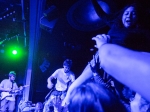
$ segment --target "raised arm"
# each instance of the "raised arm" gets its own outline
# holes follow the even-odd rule
[[[130,50],[117,45],[111,44],[104,44],[101,37],[94,37],[93,40],[95,40],[97,44],[98,45],[96,45],[99,50],[99,56],[101,63],[101,67],[109,74],[122,83],[129,87],[133,90],[137,92],[150,101],[150,85],[149,87],[150,81],[150,53],[139,52]]]
[[[64,105],[69,103],[70,94],[73,90],[75,88],[79,86],[83,83],[88,79],[91,77],[92,77],[92,72],[90,68],[89,63],[85,68],[82,73],[71,85],[68,90],[65,98],[62,103],[62,106],[66,106]]]
[[[67,94],[65,98],[62,103],[62,106],[64,106],[64,105],[69,103],[70,94],[73,90],[74,89],[78,87],[93,76],[93,73],[90,66],[91,63],[92,65],[95,61],[93,57],[93,60],[91,60],[90,64],[88,64],[85,68],[80,76],[72,83],[67,92]],[[109,41],[110,37],[108,35],[103,42],[107,43]],[[98,53],[96,53],[95,58],[98,58]],[[99,35],[97,36],[102,36],[106,34],[101,34],[103,35]]]

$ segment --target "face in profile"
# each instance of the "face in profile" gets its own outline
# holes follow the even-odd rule
[[[131,6],[127,8],[124,12],[122,16],[122,22],[124,26],[124,27],[129,28],[135,26],[137,21],[137,13],[134,7],[132,6]]]
[[[70,67],[64,65],[63,68],[64,68],[64,72],[67,73],[70,71]]]

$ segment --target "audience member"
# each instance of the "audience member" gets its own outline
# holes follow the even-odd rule
[[[117,97],[114,96],[111,92],[106,89],[103,85],[91,82],[89,82],[80,86],[72,91],[70,97],[70,104],[68,106],[69,112],[126,112],[126,110],[125,108]]]
[[[133,4],[131,4],[126,7],[114,22],[111,28],[108,33],[108,35],[104,34],[97,35],[95,38],[102,37],[100,38],[104,38],[104,40],[100,40],[104,43],[110,42],[112,43],[120,45],[127,48],[138,51],[144,51],[149,52],[150,50],[150,38],[149,33],[145,26],[146,25],[142,23],[144,18],[140,18],[145,16],[141,16],[141,8],[137,6],[139,5]],[[70,93],[73,89],[77,87],[83,83],[88,79],[92,77],[93,74],[90,68],[90,65],[87,65],[80,76],[77,79],[70,87],[67,93],[67,95],[62,104],[63,105],[65,105],[65,103],[69,103],[69,97]],[[115,78],[115,79],[124,84],[128,86],[131,86],[127,84],[125,84],[125,81],[122,82],[118,77],[116,78],[118,75],[114,76],[115,74],[112,75],[111,72],[107,72],[105,68],[103,67],[102,67],[106,72]],[[114,70],[119,74],[120,70],[116,69]],[[119,64],[126,65],[127,62],[124,62]],[[119,52],[112,48],[113,51],[117,53]],[[118,46],[116,45],[117,47],[119,50],[120,52],[120,47],[118,48]],[[133,90],[137,90],[133,87],[133,88],[131,87]],[[134,79],[132,78],[129,80],[133,83],[131,79]],[[118,60],[116,60],[117,62],[120,58],[118,57]],[[119,93],[120,95],[119,89],[117,89]],[[93,63],[93,60],[90,62]],[[143,14],[145,14],[144,12],[143,10]],[[115,46],[115,45],[111,45],[111,46]],[[100,61],[102,64],[101,60],[100,58]],[[98,49],[100,48],[98,47],[97,47]],[[113,64],[112,67],[113,69]],[[105,52],[104,50],[103,52]],[[134,83],[133,85],[135,85]],[[99,55],[99,52],[98,53]]]

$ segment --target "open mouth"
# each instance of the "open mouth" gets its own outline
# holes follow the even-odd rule
[[[125,21],[127,24],[131,24],[133,22],[131,20],[127,20]]]
[[[126,21],[127,23],[131,23],[131,19],[127,18]]]

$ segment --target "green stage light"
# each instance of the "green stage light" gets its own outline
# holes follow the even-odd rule
[[[17,50],[13,50],[12,53],[13,55],[17,55]]]
[[[5,52],[6,50],[5,54],[6,56],[5,57],[10,60],[19,60],[23,59],[24,53],[24,51],[22,47],[15,45],[9,45],[9,47],[8,45],[6,49],[5,47]]]

